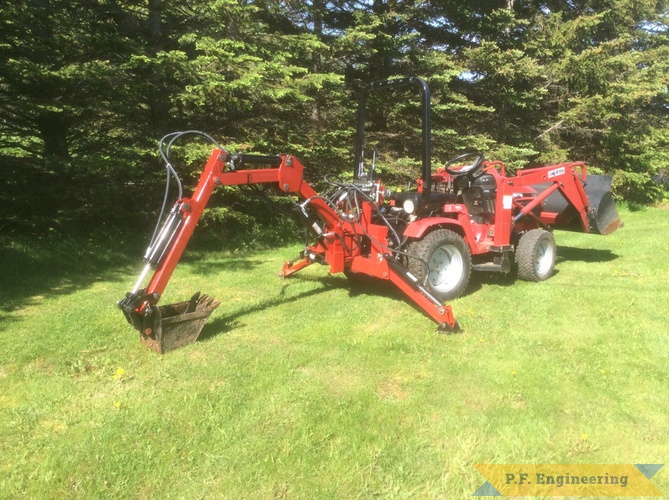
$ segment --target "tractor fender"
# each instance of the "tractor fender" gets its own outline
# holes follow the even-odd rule
[[[443,217],[428,217],[430,218],[420,219],[410,223],[404,231],[403,236],[407,238],[421,239],[425,234],[436,228],[450,228],[462,235],[466,237],[468,232],[464,225],[458,219]]]

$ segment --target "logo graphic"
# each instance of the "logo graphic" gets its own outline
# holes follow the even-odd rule
[[[563,167],[549,171],[548,174],[548,178],[552,178],[565,173],[565,168]]]
[[[474,466],[487,480],[472,496],[662,496],[663,494],[649,480],[662,468],[664,464],[485,464],[475,464]]]

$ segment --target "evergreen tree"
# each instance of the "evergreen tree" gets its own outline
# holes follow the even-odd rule
[[[663,194],[651,178],[668,170],[669,9],[666,0],[486,0],[478,2],[430,2],[386,0],[297,0],[289,2],[274,0],[192,0],[186,3],[157,0],[24,0],[0,6],[0,201],[11,208],[0,215],[5,228],[80,227],[133,220],[161,197],[155,183],[162,174],[156,160],[155,145],[161,135],[172,130],[202,129],[234,150],[293,153],[304,159],[311,182],[329,172],[351,175],[356,104],[359,91],[371,81],[413,75],[428,79],[433,97],[433,151],[436,165],[463,151],[481,150],[516,167],[566,160],[584,160],[597,170],[614,174],[616,194],[639,203],[659,199]],[[411,89],[370,98],[369,141],[377,145],[379,167],[395,183],[417,174],[420,126],[417,98]],[[194,176],[210,146],[195,144],[175,150]]]

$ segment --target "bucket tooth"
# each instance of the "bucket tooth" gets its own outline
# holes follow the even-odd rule
[[[198,292],[190,300],[154,308],[152,326],[149,326],[142,331],[140,337],[143,344],[160,354],[183,347],[196,341],[205,323],[213,311],[220,305],[220,301]]]

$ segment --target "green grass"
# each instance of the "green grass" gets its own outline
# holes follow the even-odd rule
[[[357,286],[317,265],[283,282],[275,276],[283,261],[294,256],[298,247],[239,254],[192,254],[176,271],[163,303],[183,300],[199,289],[222,300],[196,344],[162,356],[145,349],[114,304],[134,283],[141,262],[118,246],[5,244],[0,255],[3,280],[0,315],[0,497],[233,498],[469,497],[485,480],[471,466],[475,463],[663,463],[669,455],[669,417],[669,318],[669,210],[658,208],[622,213],[626,227],[608,237],[556,232],[559,256],[556,276],[539,284],[515,281],[512,276],[475,275],[466,295],[451,304],[465,332],[456,336],[435,333],[433,322],[382,282]],[[664,468],[652,480],[663,492],[669,492],[669,472]]]

